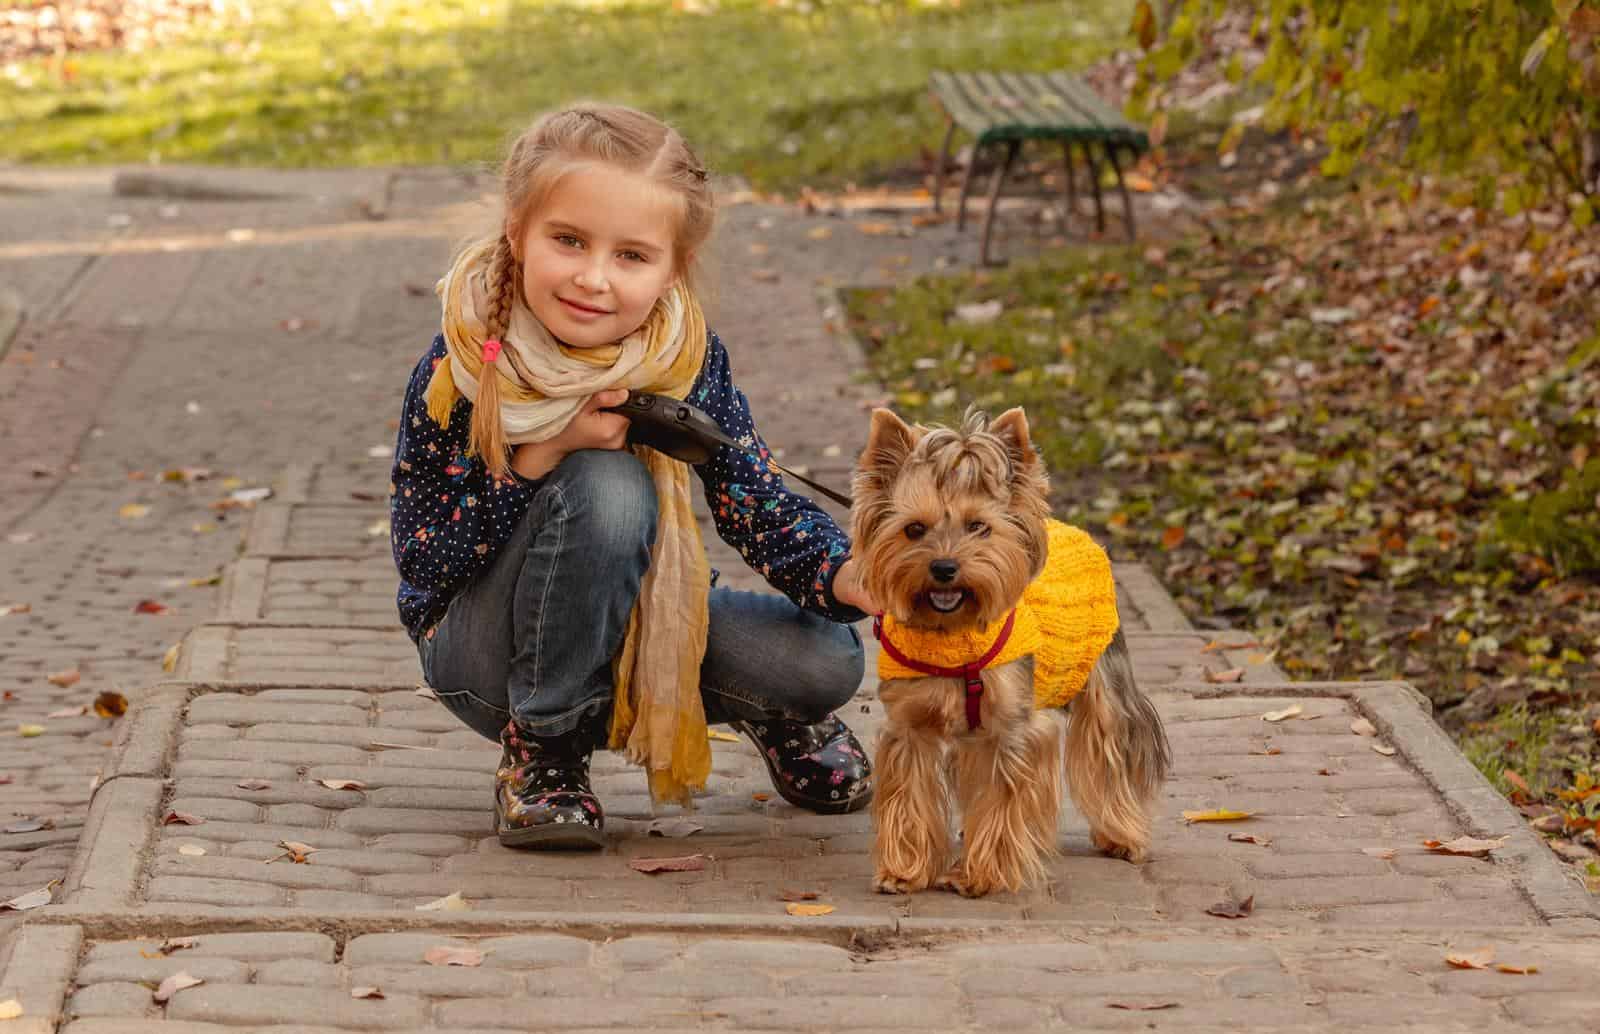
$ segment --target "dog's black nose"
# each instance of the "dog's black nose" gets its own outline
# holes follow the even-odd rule
[[[930,572],[935,580],[941,583],[948,583],[956,577],[960,566],[954,560],[941,559],[930,562],[929,567]]]

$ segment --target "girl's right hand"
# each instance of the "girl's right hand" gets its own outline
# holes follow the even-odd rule
[[[607,407],[620,405],[627,397],[627,389],[616,388],[600,392],[591,397],[558,435],[543,442],[528,443],[514,447],[511,466],[516,473],[529,480],[541,478],[552,470],[570,453],[586,449],[601,449],[616,450],[624,448],[630,421],[622,414],[602,411]]]

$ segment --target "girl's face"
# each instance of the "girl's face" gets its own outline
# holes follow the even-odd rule
[[[565,176],[531,217],[522,240],[523,290],[527,305],[549,331],[568,346],[587,348],[614,343],[640,327],[675,277],[672,248],[677,212],[670,195],[644,176],[603,165],[584,167]]]

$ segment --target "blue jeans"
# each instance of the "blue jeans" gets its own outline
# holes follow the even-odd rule
[[[518,529],[490,565],[453,600],[442,622],[418,643],[425,678],[443,704],[473,729],[496,742],[510,718],[539,737],[564,735],[590,715],[609,713],[614,691],[611,669],[650,558],[658,516],[654,484],[642,462],[626,451],[584,450],[567,456],[541,485]],[[858,689],[863,673],[863,648],[855,629],[806,612],[782,596],[714,588],[710,590],[708,643],[701,670],[701,687],[708,723],[786,718],[811,724],[844,705]]]

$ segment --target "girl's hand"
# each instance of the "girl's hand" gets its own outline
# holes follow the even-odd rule
[[[883,613],[882,608],[867,589],[862,579],[862,570],[855,558],[851,556],[837,572],[832,585],[835,598],[840,602],[854,607],[870,615],[879,616]]]
[[[624,448],[630,420],[621,414],[601,411],[606,407],[620,405],[627,397],[627,389],[618,388],[600,392],[592,396],[559,434],[545,441],[520,445],[514,447],[511,466],[518,475],[531,480],[543,477],[552,470],[570,453],[586,449],[604,449],[615,450]]]

